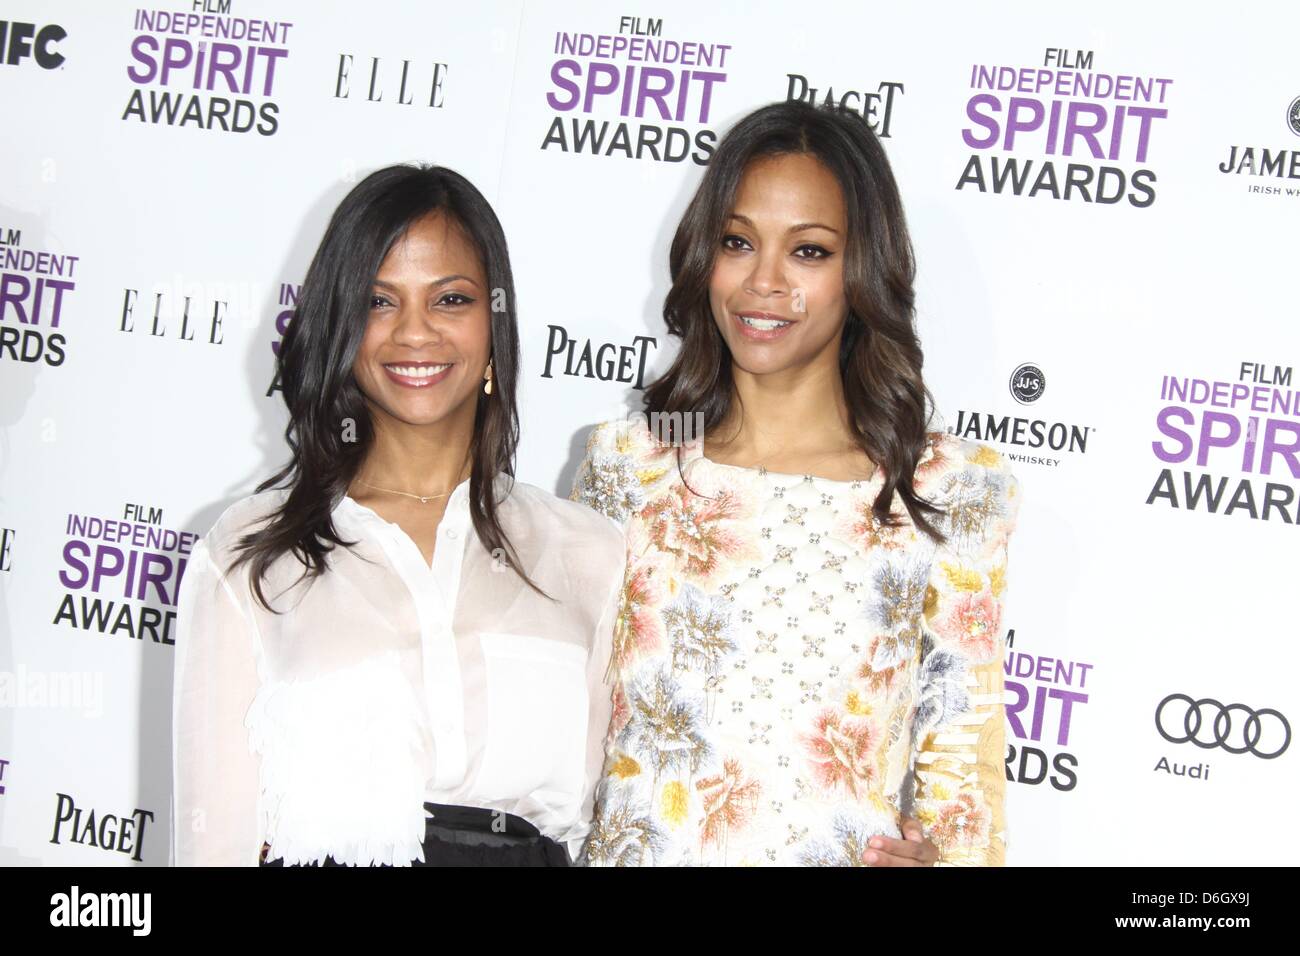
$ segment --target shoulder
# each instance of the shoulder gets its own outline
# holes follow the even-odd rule
[[[547,547],[570,547],[580,544],[585,552],[582,560],[593,560],[616,554],[620,566],[623,559],[623,535],[618,525],[605,516],[580,503],[561,498],[539,487],[514,479],[506,500],[519,517],[533,527]]]
[[[602,601],[622,584],[626,555],[624,532],[616,522],[582,504],[560,498],[538,487],[515,480],[503,504],[503,521],[514,545],[519,549],[526,564],[547,566],[549,575],[556,575],[580,606],[588,606],[597,617]]]
[[[213,557],[227,557],[243,536],[255,530],[269,520],[282,505],[288,493],[287,489],[273,489],[246,496],[228,505],[201,539]]]
[[[920,495],[948,511],[950,521],[962,522],[967,511],[981,515],[981,526],[1009,533],[1015,523],[1021,499],[1021,485],[1007,456],[987,443],[967,439],[945,432],[929,433],[926,449],[918,462],[914,486]]]
[[[678,447],[657,440],[643,416],[634,415],[627,419],[618,419],[597,425],[589,435],[586,456],[575,477],[571,498],[622,524],[643,507],[677,471]],[[694,445],[685,451],[690,458]]]
[[[927,433],[927,445],[918,461],[914,484],[927,486],[932,490],[941,490],[955,486],[972,487],[991,486],[998,489],[1009,489],[1018,484],[1008,456],[986,443],[970,440],[945,432]]]
[[[635,459],[660,452],[663,448],[654,438],[644,415],[634,414],[625,419],[615,419],[597,424],[589,434],[586,448],[589,457],[595,454],[610,456],[627,456]]]

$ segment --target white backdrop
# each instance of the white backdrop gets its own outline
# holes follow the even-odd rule
[[[900,182],[919,262],[918,306],[927,377],[948,426],[1011,455],[1026,494],[1009,566],[1009,827],[1010,864],[1277,863],[1300,845],[1271,809],[1299,784],[1289,722],[1296,718],[1297,618],[1290,601],[1300,496],[1300,396],[1294,282],[1300,188],[1300,79],[1293,67],[1300,8],[1280,0],[1234,14],[1217,4],[868,3],[656,3],[627,17],[605,3],[228,0],[134,4],[4,0],[0,16],[0,594],[0,863],[124,865],[166,863],[172,654],[167,622],[188,543],[285,460],[283,403],[271,389],[274,342],[331,210],[361,176],[393,161],[431,161],[462,171],[492,200],[508,232],[520,301],[524,357],[520,478],[565,495],[588,428],[639,402],[639,390],[576,363],[585,346],[635,347],[649,381],[673,355],[660,318],[670,237],[717,138],[746,111],[808,88],[870,112]],[[654,64],[583,46],[599,37],[655,38],[688,61]],[[111,543],[102,522],[169,530],[189,539]],[[671,82],[668,119],[623,84]],[[1165,378],[1227,384],[1188,398],[1162,396]],[[195,75],[200,44],[229,74]],[[979,68],[1014,88],[972,89]],[[180,33],[158,33],[163,18],[193,14]],[[1063,447],[1034,441],[1033,432],[1075,437]]]

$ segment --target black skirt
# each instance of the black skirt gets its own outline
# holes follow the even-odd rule
[[[427,822],[423,845],[425,861],[413,860],[411,866],[570,866],[570,861],[566,850],[562,845],[543,835],[528,821],[515,815],[483,808],[443,805],[425,802],[424,807],[434,814]],[[264,844],[259,866],[285,866],[283,859],[267,860],[270,847]],[[344,866],[328,855],[324,861],[317,861],[311,866]]]

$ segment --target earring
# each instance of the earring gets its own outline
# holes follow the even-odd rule
[[[492,392],[492,363],[490,359],[485,372],[483,390],[485,394],[490,396]]]

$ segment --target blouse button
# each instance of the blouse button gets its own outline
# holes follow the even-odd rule
[[[458,536],[455,530],[449,530],[445,533],[448,538],[454,539]]]

